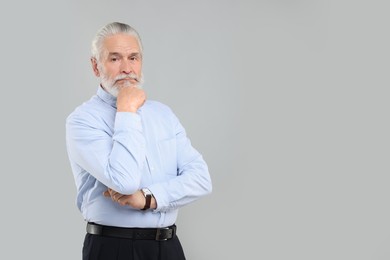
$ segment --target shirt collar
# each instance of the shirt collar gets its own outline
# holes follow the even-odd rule
[[[97,90],[97,96],[106,103],[115,108],[116,108],[116,104],[117,98],[112,95],[104,90],[101,86],[100,84]]]

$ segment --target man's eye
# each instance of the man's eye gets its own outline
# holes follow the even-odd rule
[[[118,60],[117,58],[111,58],[111,61],[114,62]]]

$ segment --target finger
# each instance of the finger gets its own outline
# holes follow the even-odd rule
[[[114,190],[110,189],[108,189],[109,193],[111,197],[115,195],[116,194],[118,193]]]
[[[118,202],[121,206],[125,206],[126,204],[126,200],[122,199],[118,200]]]
[[[123,197],[125,196],[123,194],[117,193],[114,197],[116,201],[118,201]]]
[[[115,203],[118,199],[115,194],[111,194],[111,198]]]
[[[116,193],[111,195],[113,201],[118,202],[119,200],[123,195],[121,195],[121,194],[116,192]]]

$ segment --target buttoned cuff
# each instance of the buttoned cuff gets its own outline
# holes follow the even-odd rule
[[[169,200],[166,192],[162,185],[156,184],[151,184],[153,185],[149,185],[148,188],[152,193],[155,199],[157,204],[157,208],[152,211],[156,212],[165,212],[170,210],[169,204]]]

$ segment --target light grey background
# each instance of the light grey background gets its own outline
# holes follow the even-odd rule
[[[1,144],[2,164],[1,215],[2,259],[80,259],[85,226],[75,204],[76,192],[65,149],[65,117],[76,107],[95,93],[98,83],[89,66],[90,42],[98,28],[111,21],[121,21],[133,25],[141,34],[145,51],[144,70],[146,79],[145,88],[149,98],[159,100],[170,106],[182,121],[195,147],[202,152],[209,165],[214,185],[213,194],[181,210],[178,222],[180,237],[189,260],[242,259],[246,256],[250,259],[349,260],[382,260],[390,258],[389,157],[389,83],[390,55],[388,1],[334,0],[172,1],[50,1],[39,0],[2,3],[0,7],[2,100],[1,105]]]

